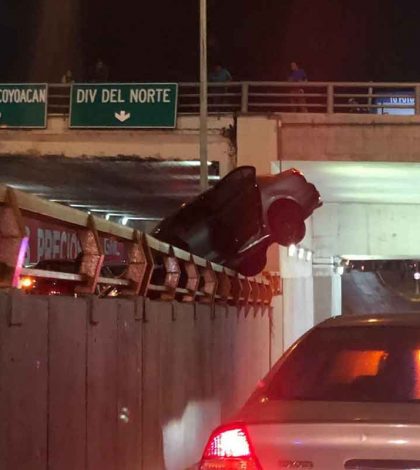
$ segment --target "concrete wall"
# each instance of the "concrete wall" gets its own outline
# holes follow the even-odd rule
[[[308,261],[304,259],[299,259],[296,255],[292,257],[288,256],[288,250],[282,247],[280,250],[280,260],[281,274],[283,282],[283,307],[284,329],[283,335],[284,347],[286,349],[303,334],[315,324],[314,313],[314,283],[312,261]],[[301,245],[311,250],[311,224],[309,220],[307,235]]]
[[[322,114],[280,113],[271,115],[243,115],[238,117],[238,161],[256,165],[259,172],[268,173],[269,162],[277,160],[344,161],[416,162],[420,160],[420,116],[401,116],[350,114]]]
[[[271,173],[271,162],[279,160],[367,161],[396,162],[400,161],[413,162],[420,160],[420,116],[402,116],[337,114],[333,115],[319,114],[282,113],[270,115],[242,115],[237,118],[236,143],[233,131],[228,139],[226,131],[235,124],[233,116],[213,116],[209,118],[209,160],[221,162],[222,175],[233,168],[236,162],[240,165],[255,165],[258,173]],[[84,156],[136,155],[144,158],[151,157],[160,159],[197,159],[199,155],[199,144],[198,137],[199,121],[197,116],[179,116],[176,130],[69,130],[67,117],[49,117],[48,128],[44,130],[13,130],[1,129],[0,154],[10,154]]]
[[[312,267],[312,262],[288,256],[287,249],[272,245],[267,254],[268,261],[267,268],[273,270],[280,270],[283,281],[282,309],[283,313],[283,323],[281,349],[286,349],[305,332],[314,325],[314,285]],[[238,149],[238,165],[255,165],[258,174],[274,174],[281,171],[281,163],[277,159],[281,136],[278,119],[271,116],[240,116],[237,121]],[[312,249],[312,222],[310,218],[306,223],[307,229],[305,239],[299,244],[307,249]]]
[[[334,160],[365,161],[414,162],[420,160],[420,116],[359,115],[355,114],[337,114],[333,115],[319,114],[283,114],[278,117],[280,133],[279,160]]]
[[[0,461],[2,470],[30,469],[131,470],[183,470],[198,461],[210,431],[239,408],[279,354],[282,347],[282,317],[279,297],[274,300],[273,316],[268,312],[239,310],[235,307],[172,303],[139,299],[134,300],[57,297],[40,297],[0,293]]]
[[[314,323],[315,325],[333,316],[339,315],[342,313],[341,290],[341,277],[339,274],[331,272],[330,274],[322,274],[314,275]]]
[[[61,155],[69,157],[94,156],[138,156],[142,158],[194,160],[199,159],[199,122],[196,116],[179,116],[176,130],[75,130],[68,129],[68,117],[62,117],[49,117],[47,129],[37,130],[14,130],[0,129],[1,140],[0,145],[0,155],[14,154],[31,156],[44,155]],[[209,118],[208,155],[209,160],[220,162],[221,174],[223,175],[232,169],[235,161],[235,151],[234,146],[229,138],[225,136],[226,130],[235,123],[232,116]]]
[[[238,165],[250,165],[255,166],[257,170],[257,174],[269,174],[273,171],[271,163],[277,160],[278,148],[277,120],[267,115],[256,116],[241,116],[237,118],[237,159]]]
[[[314,248],[317,256],[324,257],[339,255],[381,256],[390,258],[395,257],[417,258],[420,253],[419,235],[420,231],[420,205],[364,204],[328,203],[315,212],[313,219],[313,234]]]

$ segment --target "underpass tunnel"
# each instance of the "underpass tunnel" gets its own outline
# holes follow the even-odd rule
[[[200,193],[200,177],[199,160],[163,160],[135,157],[79,157],[67,158],[59,155],[40,156],[33,158],[17,155],[9,156],[3,155],[0,159],[0,184],[8,185],[52,201],[103,217],[109,220],[138,229],[147,233],[151,232],[158,222],[179,208],[182,203],[190,200]],[[208,162],[209,184],[214,185],[220,178],[219,162]]]
[[[363,259],[363,256],[344,259],[339,267],[342,273],[342,315],[356,314],[420,312],[420,259]]]
[[[136,229],[144,233],[151,233],[158,223],[180,207],[182,203],[190,200],[200,193],[200,185],[199,160],[169,160],[145,159],[134,157],[111,157],[69,158],[61,156],[40,156],[36,158],[15,155],[0,157],[0,183],[32,194],[62,205],[74,208],[104,219]],[[27,219],[25,223],[25,229],[30,241],[25,260],[25,265],[33,265],[42,260],[75,258],[80,247],[75,233],[56,224]],[[115,240],[111,240],[103,246],[107,262],[126,262],[125,256]],[[214,184],[220,179],[218,162],[209,162],[208,167],[210,185]]]
[[[414,276],[419,277],[420,244],[419,240],[420,222],[420,163],[302,161],[289,160],[276,163],[277,169],[283,171],[293,167],[301,170],[307,179],[318,188],[324,205],[316,210],[307,224],[308,234],[298,248],[310,249],[313,254],[312,264],[306,266],[296,255],[291,257],[286,248],[280,251],[280,263],[284,287],[284,312],[285,346],[289,345],[310,327],[331,316],[343,314],[386,313],[409,311],[420,311],[420,304],[417,292],[420,287]]]

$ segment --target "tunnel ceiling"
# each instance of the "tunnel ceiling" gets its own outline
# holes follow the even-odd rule
[[[308,180],[316,185],[324,202],[373,203],[396,204],[420,204],[420,163],[357,162],[333,162],[319,161],[315,162],[301,161],[286,161],[280,163],[283,170],[293,167],[297,168],[303,172]]]
[[[6,184],[42,197],[86,210],[90,209],[124,215],[128,214],[148,219],[159,219],[166,216],[200,192],[199,179],[199,161],[162,161],[142,160],[138,158],[85,158],[2,156],[0,160],[0,184]],[[218,181],[218,164],[209,165],[210,182]]]

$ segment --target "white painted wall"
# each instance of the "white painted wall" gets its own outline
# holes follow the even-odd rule
[[[324,257],[339,255],[349,255],[383,257],[389,258],[398,257],[416,258],[420,256],[420,205],[366,204],[327,203],[316,211],[313,217],[313,238],[314,246],[317,256]]]
[[[284,348],[287,349],[295,341],[307,331],[314,326],[314,294],[313,290],[314,286],[312,277],[283,278],[283,294],[284,326]]]
[[[314,275],[314,323],[315,325],[333,316],[340,315],[342,310],[341,293],[341,276],[336,273],[332,272],[329,274],[322,274]]]
[[[314,282],[312,261],[308,261],[305,259],[299,259],[296,255],[292,257],[288,256],[288,250],[284,247],[280,247],[280,262],[281,274],[283,281],[283,308],[284,328],[283,338],[284,342],[283,346],[286,349],[303,334],[315,325],[314,308]],[[298,245],[312,250],[312,221],[310,218],[306,223],[307,229],[305,239]]]
[[[283,306],[283,296],[275,296],[272,300],[271,323],[271,339],[270,362],[270,366],[274,365],[274,364],[280,357],[284,351],[284,329]]]

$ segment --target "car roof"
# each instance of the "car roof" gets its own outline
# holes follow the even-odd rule
[[[342,315],[328,319],[318,325],[317,328],[353,327],[358,326],[368,326],[372,327],[385,326],[420,326],[420,312],[416,313],[405,313],[375,314],[353,315]]]

